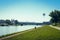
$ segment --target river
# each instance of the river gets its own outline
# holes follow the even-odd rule
[[[22,31],[34,28],[35,27],[41,27],[41,25],[36,26],[38,25],[25,25],[23,26],[0,26],[0,36],[8,34],[10,34]]]

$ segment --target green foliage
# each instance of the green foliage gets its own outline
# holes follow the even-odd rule
[[[55,10],[51,12],[49,16],[51,17],[51,21],[53,24],[54,22],[56,26],[57,23],[60,23],[60,11],[56,10]]]
[[[6,24],[11,25],[12,24],[10,20],[6,20],[6,22],[5,20]]]

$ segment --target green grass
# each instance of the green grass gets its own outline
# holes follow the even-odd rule
[[[32,30],[24,33],[11,38],[5,39],[3,40],[60,40],[60,30],[55,29],[48,26],[43,26],[45,27],[42,27],[35,29]]]

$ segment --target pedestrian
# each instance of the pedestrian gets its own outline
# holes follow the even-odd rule
[[[35,28],[36,30],[36,27]]]

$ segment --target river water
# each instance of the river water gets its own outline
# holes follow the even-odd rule
[[[0,36],[8,34],[10,34],[22,31],[34,28],[35,27],[41,27],[41,25],[36,26],[38,25],[25,25],[23,26],[0,26]]]

